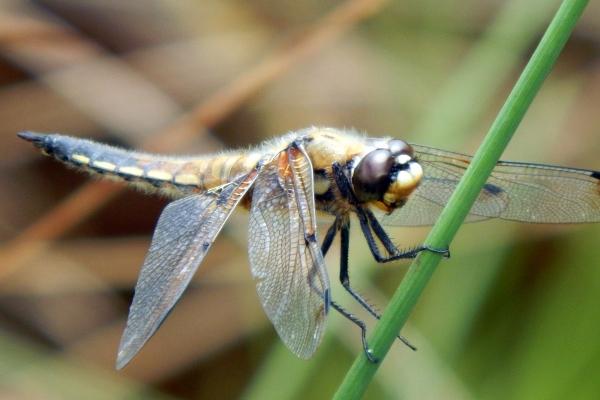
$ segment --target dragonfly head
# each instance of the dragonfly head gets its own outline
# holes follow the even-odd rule
[[[352,171],[352,185],[354,193],[359,201],[373,204],[387,212],[391,212],[405,203],[408,197],[418,186],[423,175],[422,167],[414,158],[413,148],[407,143],[398,139],[392,139],[387,142],[387,147],[377,148],[367,153],[359,159]]]

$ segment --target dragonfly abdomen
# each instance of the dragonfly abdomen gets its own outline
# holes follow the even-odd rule
[[[220,155],[201,157],[169,157],[131,151],[83,139],[54,134],[48,135],[29,132],[23,132],[19,136],[33,143],[47,155],[51,156],[77,169],[115,180],[124,181],[140,189],[153,192],[157,191],[170,197],[177,198],[193,193],[198,193],[225,183],[252,169],[257,161],[252,154],[244,156],[234,153],[225,153]]]

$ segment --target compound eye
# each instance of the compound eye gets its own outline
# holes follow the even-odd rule
[[[406,154],[413,158],[414,152],[413,148],[409,144],[402,140],[398,139],[393,139],[388,142],[389,151],[395,156],[402,154]]]
[[[352,178],[353,189],[358,199],[362,201],[379,200],[387,190],[391,181],[390,177],[392,168],[394,164],[394,158],[390,150],[384,149],[377,149],[370,152],[364,156],[355,169]]]

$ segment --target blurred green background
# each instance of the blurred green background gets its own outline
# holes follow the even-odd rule
[[[355,128],[373,135],[389,135],[450,150],[473,152],[560,2],[544,0],[381,1],[377,0],[280,2],[268,0],[151,0],[145,1],[7,0],[0,7],[0,399],[170,399],[230,398],[273,399],[330,398],[357,353],[361,351],[359,331],[333,312],[324,342],[312,360],[298,360],[283,347],[261,310],[247,266],[245,213],[235,213],[172,315],[128,367],[118,373],[112,368],[135,281],[157,217],[167,201],[108,184],[100,185],[44,157],[14,136],[24,129],[70,134],[122,145],[174,153],[198,153],[257,143],[268,137],[312,125]],[[491,221],[463,226],[452,246],[452,258],[441,265],[403,332],[420,350],[414,353],[399,344],[393,347],[366,396],[370,399],[476,399],[598,398],[600,389],[600,225],[543,226]],[[592,2],[503,158],[600,169],[600,4]],[[356,286],[382,308],[405,272],[405,263],[375,265],[359,232],[354,231],[351,249],[351,275]],[[390,233],[402,246],[420,243],[428,229],[396,229]],[[334,297],[372,323],[335,284]],[[333,282],[337,274],[336,248],[327,258]]]

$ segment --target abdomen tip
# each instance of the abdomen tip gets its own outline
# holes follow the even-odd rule
[[[41,134],[29,131],[22,131],[17,134],[18,137],[27,141],[34,143],[39,143],[41,144],[47,136],[48,135],[42,134]]]

